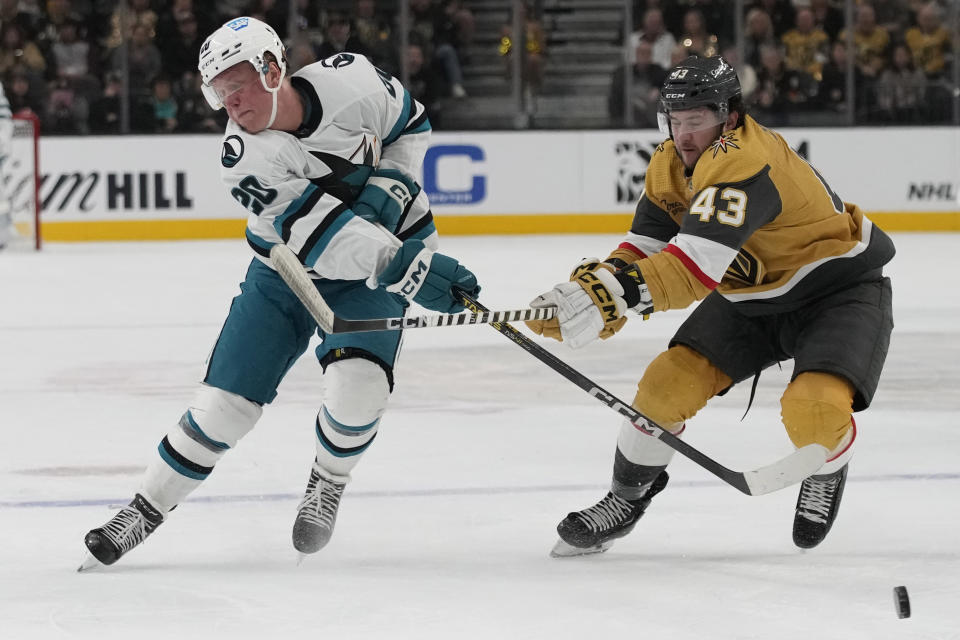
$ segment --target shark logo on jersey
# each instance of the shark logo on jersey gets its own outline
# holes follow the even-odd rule
[[[354,55],[347,53],[341,53],[331,56],[320,61],[321,65],[324,67],[338,69],[352,63],[355,59]]]
[[[224,167],[228,168],[232,168],[239,162],[243,155],[244,151],[244,144],[242,139],[236,135],[231,135],[224,140],[221,155],[221,162]]]
[[[369,141],[365,133],[361,142],[348,159],[356,164],[359,164],[376,167],[379,163],[379,154],[380,144],[378,139],[375,135]]]

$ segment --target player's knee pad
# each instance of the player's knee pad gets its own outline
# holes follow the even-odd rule
[[[361,455],[373,442],[390,393],[390,386],[385,370],[377,363],[365,358],[348,358],[330,363],[327,367],[324,378],[326,386],[324,404],[317,416],[316,426],[317,446],[317,461],[327,473],[346,478],[359,460]]]
[[[252,429],[262,413],[262,407],[240,396],[209,385],[201,385],[178,423],[160,443],[159,452],[164,462],[180,475],[195,480],[203,480],[211,473],[215,464],[225,452],[234,447],[241,438]]]
[[[709,361],[706,357],[683,345],[676,345],[656,357],[647,368],[639,383],[633,406],[666,429],[674,430],[698,412],[709,399],[732,384],[732,380]]]
[[[201,385],[191,402],[187,414],[206,439],[214,440],[231,448],[252,429],[262,414],[262,406],[236,394],[208,385]]]
[[[781,399],[781,416],[789,437],[796,447],[800,447],[815,443],[825,447],[832,452],[831,458],[845,442],[852,440],[852,407],[855,390],[850,383],[838,375],[822,372],[811,371],[799,374],[788,386]]]
[[[349,358],[332,362],[327,366],[324,376],[325,389],[324,398],[324,408],[331,418],[340,424],[355,428],[374,423],[380,418],[386,407],[390,392],[389,384],[386,373],[379,364],[364,358]]]

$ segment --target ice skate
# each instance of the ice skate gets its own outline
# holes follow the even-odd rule
[[[312,468],[305,493],[298,508],[298,513],[293,527],[292,536],[294,548],[302,554],[316,553],[328,543],[332,535],[336,520],[340,500],[346,484],[346,478],[335,476],[331,478],[324,475],[315,460]]]
[[[144,541],[163,521],[164,517],[139,492],[128,506],[124,507],[103,526],[89,531],[83,540],[90,553],[77,570],[82,571],[105,565],[111,565],[132,549]]]
[[[571,513],[556,527],[560,538],[551,551],[552,557],[568,557],[601,553],[610,548],[615,540],[628,534],[645,511],[656,494],[663,490],[668,481],[669,477],[666,471],[661,471],[642,498],[635,501],[628,501],[610,492],[595,505],[581,511]]]
[[[848,465],[846,464],[837,471],[829,474],[811,476],[803,481],[798,498],[793,528],[793,541],[799,548],[808,549],[815,547],[824,540],[837,516],[840,503],[847,476]]]

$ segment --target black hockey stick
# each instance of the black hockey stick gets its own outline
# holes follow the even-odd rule
[[[557,357],[505,322],[491,322],[492,327],[571,382],[628,419],[642,432],[658,439],[735,488],[748,495],[763,495],[799,483],[819,469],[825,463],[827,450],[820,445],[812,444],[798,449],[789,455],[771,464],[758,469],[741,472],[727,468],[661,427],[628,404],[620,400]],[[485,307],[466,293],[459,292],[462,301],[468,309],[476,313],[484,311]]]
[[[541,319],[549,319],[555,316],[555,308],[531,308],[515,310],[471,312],[419,316],[364,319],[348,319],[338,317],[316,289],[311,279],[307,276],[303,265],[285,244],[277,244],[271,248],[270,257],[275,269],[299,299],[323,331],[328,334],[332,334],[449,326],[457,326],[499,322]]]

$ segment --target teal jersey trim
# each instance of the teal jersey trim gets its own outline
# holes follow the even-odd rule
[[[253,233],[248,227],[245,231],[245,236],[249,246],[259,255],[265,257],[269,257],[270,250],[274,245],[276,243],[269,242]]]
[[[424,240],[431,235],[437,233],[436,227],[433,221],[431,222],[407,238],[408,239]]]
[[[338,216],[327,227],[310,250],[303,262],[307,266],[311,268],[335,236],[349,221],[355,217],[352,211],[348,209],[344,209],[338,214],[329,214]]]
[[[406,88],[403,94],[403,106],[400,116],[387,137],[384,141],[384,147],[390,144],[400,137],[409,122],[412,105],[412,100]]]
[[[317,190],[317,185],[310,183],[300,197],[290,203],[283,213],[276,217],[273,222],[273,226],[279,236],[283,239],[284,235],[283,226],[287,219],[299,213],[304,206],[311,198]]]
[[[403,132],[403,135],[411,134],[415,134],[431,130],[432,128],[431,124],[429,119],[425,119],[423,123],[411,130],[407,130]]]

